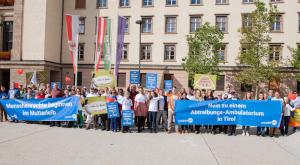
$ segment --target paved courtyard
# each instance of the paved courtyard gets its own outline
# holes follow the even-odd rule
[[[199,134],[187,134],[183,135],[160,133],[156,134],[144,133],[140,134],[134,133],[129,134],[115,133],[97,130],[90,130],[70,128],[51,128],[45,125],[41,125],[18,123],[0,123],[0,164],[3,165],[47,165],[62,164],[111,165],[185,165],[248,165],[258,164],[283,165],[300,165],[300,131],[287,137],[274,138],[266,137],[264,138],[255,136],[245,137],[239,135],[230,137],[223,135]]]

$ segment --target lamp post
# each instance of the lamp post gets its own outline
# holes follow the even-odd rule
[[[141,86],[141,41],[142,27],[142,20],[138,20],[137,19],[136,24],[139,24],[140,28],[139,33],[139,55],[138,59],[139,61],[138,68],[140,76],[139,77],[139,82]]]

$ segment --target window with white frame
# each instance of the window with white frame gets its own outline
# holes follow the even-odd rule
[[[78,60],[80,61],[84,60],[84,56],[85,44],[83,43],[79,43],[78,46]]]
[[[251,28],[252,26],[252,21],[251,14],[242,14],[242,28]]]
[[[220,31],[224,32],[228,32],[228,16],[226,15],[217,15],[216,18],[216,25],[219,29]]]
[[[191,5],[201,5],[203,0],[191,0]]]
[[[282,45],[278,44],[274,44],[276,45],[269,45],[269,61],[279,61],[280,59],[282,49]]]
[[[219,61],[226,61],[226,54],[227,44],[222,44],[222,46],[218,49],[217,53],[218,52],[219,57]]]
[[[216,4],[218,5],[227,4],[229,3],[229,0],[216,0]]]
[[[152,17],[142,17],[142,33],[151,33],[152,31]]]
[[[143,6],[145,7],[149,6],[153,6],[153,1],[155,0],[142,0],[143,2]]]
[[[142,44],[141,47],[141,54],[140,52],[141,56],[141,60],[147,61],[151,60],[152,49],[152,45],[150,44]]]
[[[165,31],[167,33],[176,33],[177,31],[177,22],[176,18],[177,20],[176,16],[166,16]]]
[[[174,44],[165,44],[164,49],[165,49],[164,54],[164,60],[168,61],[169,60],[175,60],[176,49],[176,45]]]
[[[202,17],[200,16],[190,16],[190,32],[196,32],[196,31],[202,24]]]
[[[275,15],[274,17],[274,21],[271,27],[271,32],[283,32],[283,16],[281,15]]]
[[[85,17],[80,17],[79,20],[79,34],[84,34],[85,32]]]
[[[246,4],[250,3],[254,3],[254,0],[243,0],[242,3]]]
[[[125,27],[124,33],[125,31],[125,33],[129,33],[130,19],[130,17],[124,17],[126,18]]]
[[[122,7],[129,7],[130,5],[130,0],[119,0],[119,6]]]
[[[166,0],[166,5],[169,6],[176,6],[177,4],[177,0]]]
[[[128,56],[129,50],[128,51],[129,47],[129,44],[128,43],[124,43],[121,57],[121,60],[126,60],[124,61],[128,60]]]
[[[107,8],[107,0],[97,0],[97,8]]]

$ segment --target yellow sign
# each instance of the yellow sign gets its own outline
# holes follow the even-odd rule
[[[92,80],[93,85],[96,87],[104,88],[105,87],[110,87],[112,88],[116,86],[116,80],[112,73],[111,72],[106,70],[103,70],[95,72],[95,76],[94,77]]]
[[[203,89],[208,90],[208,89],[212,90],[216,90],[216,83],[217,77],[216,75],[200,74],[195,74],[194,81],[194,89],[201,89],[201,90]]]
[[[93,115],[103,114],[107,114],[107,111],[105,98],[104,96],[98,97],[89,97],[85,100],[87,100],[87,104],[85,106],[87,112]]]

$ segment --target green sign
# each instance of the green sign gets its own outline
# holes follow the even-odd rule
[[[194,89],[201,89],[201,90],[203,89],[208,90],[208,89],[212,90],[216,90],[216,83],[217,77],[216,75],[200,74],[195,74],[194,81]]]

